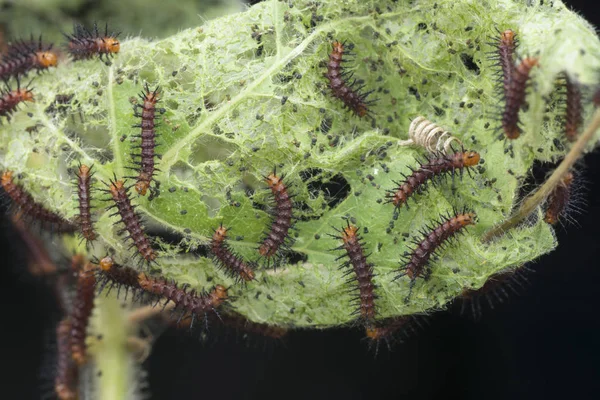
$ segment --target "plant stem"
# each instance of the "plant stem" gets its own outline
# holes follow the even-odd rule
[[[482,242],[486,243],[497,237],[502,235],[507,231],[515,227],[528,217],[537,207],[543,203],[560,182],[562,178],[582,155],[588,142],[593,138],[595,132],[600,126],[600,108],[595,113],[592,120],[585,130],[579,137],[563,160],[548,179],[539,188],[539,189],[525,199],[519,209],[509,218],[500,224],[494,227],[483,235]]]

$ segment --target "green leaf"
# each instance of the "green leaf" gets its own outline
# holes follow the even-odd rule
[[[267,2],[250,8],[247,12],[224,17],[159,41],[125,40],[110,67],[96,60],[64,64],[35,81],[36,104],[24,106],[11,122],[0,127],[1,165],[24,175],[20,182],[43,204],[71,219],[77,214],[71,171],[78,162],[94,164],[99,188],[112,177],[130,176],[133,127],[132,104],[145,83],[162,88],[159,160],[161,193],[157,199],[134,197],[152,235],[162,235],[157,269],[170,278],[201,290],[219,282],[232,287],[235,309],[253,321],[290,326],[329,327],[352,322],[349,287],[332,249],[341,243],[330,237],[348,216],[360,227],[376,273],[378,311],[381,318],[441,308],[468,288],[480,288],[492,274],[519,267],[556,247],[552,229],[538,216],[488,246],[479,240],[484,232],[505,218],[515,205],[519,188],[535,160],[555,161],[563,157],[568,146],[563,136],[564,112],[556,80],[565,73],[584,86],[598,84],[600,42],[589,24],[557,2],[529,7],[525,1],[414,1]],[[231,247],[249,259],[258,259],[257,246],[268,223],[269,192],[262,178],[276,166],[285,176],[298,204],[294,251],[301,262],[273,269],[259,269],[256,281],[237,286],[200,252],[220,222],[231,228]],[[465,147],[479,152],[484,160],[471,177],[445,181],[416,196],[409,209],[403,208],[391,226],[393,207],[379,200],[427,153],[421,148],[403,145],[411,119],[421,115],[452,131]],[[520,35],[519,56],[539,56],[541,67],[534,69],[527,110],[521,112],[523,135],[510,143],[500,140],[496,114],[501,108],[490,45],[502,30],[511,28]],[[395,280],[401,254],[412,249],[411,239],[421,239],[419,231],[443,214],[465,206],[477,211],[479,223],[431,262],[432,276],[428,281],[419,280],[407,304],[408,278]],[[328,92],[324,66],[334,39],[354,44],[355,60],[346,64],[378,100],[372,108],[375,121],[350,115]],[[122,263],[131,258],[127,243],[117,236],[118,219],[109,217],[99,194],[94,203],[100,239],[92,251],[100,257],[113,248]],[[75,96],[63,112],[47,111],[57,93]]]

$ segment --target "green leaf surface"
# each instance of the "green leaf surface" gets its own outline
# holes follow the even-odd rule
[[[161,193],[155,200],[133,197],[160,249],[157,269],[168,277],[201,290],[219,282],[231,286],[235,309],[253,321],[290,326],[329,327],[353,322],[349,287],[337,260],[339,241],[330,237],[348,218],[360,227],[375,270],[380,318],[440,309],[466,289],[481,287],[490,276],[533,260],[557,246],[553,233],[538,215],[488,246],[479,241],[484,232],[507,217],[515,205],[517,193],[535,160],[556,161],[569,149],[564,137],[564,110],[557,80],[564,73],[584,86],[597,85],[600,62],[600,42],[590,25],[559,3],[529,6],[523,1],[425,1],[265,2],[239,14],[224,17],[159,41],[126,40],[110,66],[94,61],[65,63],[35,81],[36,104],[27,105],[0,129],[0,165],[23,175],[19,182],[49,208],[73,220],[77,212],[71,171],[80,162],[95,165],[98,189],[114,175],[121,177],[136,174],[130,170],[135,118],[131,107],[144,84],[162,87],[158,168]],[[262,178],[276,167],[283,174],[299,205],[292,249],[299,262],[276,269],[258,269],[256,281],[237,286],[201,251],[220,222],[231,228],[231,247],[248,259],[260,261],[256,249],[269,220],[270,195]],[[382,201],[386,192],[426,155],[425,149],[403,145],[411,119],[421,115],[452,131],[465,147],[480,153],[484,161],[468,175],[446,180],[420,194],[392,221],[393,206]],[[498,69],[488,57],[498,31],[511,28],[520,36],[519,56],[539,56],[541,67],[534,69],[527,110],[521,112],[523,135],[510,143],[500,140],[497,117],[502,103],[496,91]],[[395,280],[401,254],[412,249],[411,239],[421,239],[419,231],[443,214],[467,206],[478,214],[479,222],[431,262],[432,276],[428,281],[419,280],[407,304],[408,278]],[[354,44],[355,60],[346,64],[378,100],[372,108],[374,120],[354,116],[329,94],[324,67],[334,39]],[[118,260],[125,263],[132,255],[126,242],[117,236],[118,218],[109,217],[100,192],[94,202],[99,239],[93,250],[98,257],[113,249]],[[47,110],[57,94],[74,95],[71,105],[52,112]]]

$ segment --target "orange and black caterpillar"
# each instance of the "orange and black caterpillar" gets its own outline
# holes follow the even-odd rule
[[[287,328],[250,321],[240,314],[234,312],[220,313],[220,319],[225,326],[238,330],[245,334],[255,335],[275,339],[280,339],[287,335]]]
[[[497,32],[501,35],[498,41],[489,44],[496,48],[490,57],[500,69],[498,72],[498,77],[501,81],[500,92],[502,98],[505,98],[510,88],[510,83],[515,66],[515,51],[518,45],[515,32],[510,29],[508,29],[501,32]]]
[[[71,330],[69,342],[73,360],[79,365],[83,365],[86,361],[86,346],[85,341],[87,334],[87,328],[94,304],[96,280],[91,265],[86,263],[78,273],[76,296],[73,301],[73,307],[71,313]]]
[[[474,320],[480,319],[482,315],[482,298],[485,298],[490,309],[494,309],[497,303],[502,303],[509,299],[509,291],[515,294],[520,294],[520,289],[523,289],[528,281],[526,274],[533,271],[523,265],[517,269],[496,274],[490,277],[481,288],[475,290],[469,289],[464,289],[459,298],[462,302],[460,311],[461,315],[465,314],[468,305],[470,305],[471,313]]]
[[[544,220],[545,222],[553,225],[557,223],[559,219],[564,213],[571,197],[571,188],[574,178],[573,172],[567,172],[562,178],[558,185],[551,193],[548,199]]]
[[[0,182],[4,190],[13,203],[20,211],[23,215],[33,219],[35,221],[39,222],[44,226],[48,225],[53,230],[59,232],[74,232],[78,229],[75,225],[56,214],[47,210],[40,204],[35,202],[31,195],[24,190],[21,186],[13,182],[13,172],[7,169],[2,175]]]
[[[264,177],[274,197],[275,203],[275,209],[272,214],[272,220],[270,230],[266,234],[258,250],[260,255],[267,258],[268,262],[277,254],[282,246],[289,247],[292,241],[288,231],[292,228],[293,210],[293,205],[292,196],[289,192],[287,187],[283,181],[284,176],[278,176],[275,170],[267,176]]]
[[[344,104],[344,108],[349,108],[356,116],[363,117],[370,114],[369,106],[372,105],[373,101],[367,101],[367,98],[371,92],[362,92],[363,86],[357,87],[356,80],[348,82],[354,74],[346,72],[342,66],[345,48],[344,50],[345,45],[338,41],[332,43],[332,50],[329,56],[329,60],[327,64],[327,71],[324,75],[329,81],[329,86],[333,96],[341,100]]]
[[[113,56],[120,51],[120,43],[118,39],[119,33],[109,33],[107,24],[106,23],[104,35],[99,32],[96,22],[91,31],[80,25],[74,25],[74,34],[63,34],[68,41],[66,48],[68,52],[74,61],[89,59],[93,58],[97,56],[102,60],[104,57],[108,58]]]
[[[449,213],[448,216],[442,215],[440,219],[435,226],[426,226],[426,230],[419,231],[424,238],[420,241],[413,241],[416,246],[410,253],[404,253],[405,260],[399,274],[393,279],[396,280],[404,276],[408,276],[410,280],[409,293],[405,300],[408,302],[417,278],[422,277],[427,280],[431,272],[429,261],[436,251],[455,235],[464,232],[462,229],[469,225],[474,225],[476,221],[476,215],[472,212],[464,211],[451,216]]]
[[[16,111],[19,104],[25,102],[34,102],[34,98],[33,89],[29,89],[29,85],[24,88],[19,87],[21,82],[17,81],[17,89],[13,89],[7,84],[5,88],[0,91],[0,118],[5,117],[9,120],[14,112]]]
[[[157,256],[151,246],[150,241],[146,235],[139,214],[135,212],[134,208],[131,203],[129,196],[129,187],[126,188],[124,180],[111,180],[108,185],[109,189],[104,191],[110,194],[115,204],[107,209],[117,208],[117,212],[110,216],[120,215],[121,221],[125,226],[118,234],[129,233],[128,239],[131,239],[133,242],[129,249],[135,247],[138,253],[147,263],[151,263],[155,260]]]
[[[216,262],[229,276],[239,281],[249,281],[254,280],[255,276],[253,269],[254,265],[246,262],[238,255],[230,249],[226,241],[227,239],[227,229],[222,225],[215,230],[210,245],[211,251]]]
[[[525,102],[527,83],[529,79],[532,68],[538,64],[538,59],[533,57],[527,57],[522,60],[519,65],[514,68],[510,81],[508,85],[508,89],[505,93],[505,107],[502,116],[502,126],[506,138],[513,140],[519,138],[521,131],[519,125],[519,112]]]
[[[380,343],[384,341],[389,351],[396,342],[401,343],[403,338],[408,338],[410,334],[409,331],[415,333],[418,327],[422,327],[418,317],[410,316],[400,316],[377,321],[374,325],[367,327],[365,331],[369,349],[374,349],[376,355],[379,350]]]
[[[178,286],[175,282],[169,281],[165,278],[161,277],[152,277],[140,272],[138,276],[138,282],[142,290],[148,293],[175,303],[176,309],[180,309],[183,313],[181,319],[187,311],[193,316],[189,327],[192,328],[197,317],[203,317],[208,325],[208,319],[207,314],[211,311],[219,315],[217,309],[227,301],[228,297],[226,288],[221,285],[216,285],[211,291],[207,292],[198,293],[194,290],[187,292],[188,285]]]
[[[348,260],[343,263],[340,268],[347,268],[352,267],[343,275],[345,276],[354,273],[354,277],[347,280],[347,283],[358,283],[358,295],[353,299],[352,304],[358,306],[353,315],[358,314],[360,319],[368,326],[372,325],[376,316],[376,311],[375,300],[378,298],[375,292],[376,286],[373,281],[373,265],[367,261],[367,256],[365,253],[361,237],[356,226],[352,225],[347,220],[347,226],[338,231],[340,235],[330,235],[337,239],[342,240],[343,244],[334,250],[345,250],[346,254],[339,256],[336,261],[344,257],[348,257]]]
[[[388,190],[386,196],[386,203],[392,203],[395,207],[394,216],[396,219],[400,208],[404,205],[408,206],[407,200],[414,194],[422,192],[425,188],[428,182],[435,178],[439,178],[450,172],[454,177],[456,170],[460,170],[461,178],[465,169],[470,173],[468,168],[472,167],[478,164],[480,160],[480,155],[474,151],[462,151],[447,155],[442,153],[437,153],[432,156],[426,156],[425,162],[419,162],[419,168],[415,169],[411,168],[411,174],[407,176],[405,174],[403,182],[393,182],[398,186],[392,190]]]
[[[138,278],[139,272],[132,268],[120,265],[114,262],[111,257],[107,256],[96,263],[98,266],[98,271],[96,278],[98,282],[99,292],[103,291],[108,284],[109,286],[107,294],[116,285],[119,297],[122,288],[125,288],[125,300],[127,296],[130,289],[134,292],[134,301],[137,294],[141,294],[142,288],[139,283]]]
[[[59,322],[56,330],[57,346],[57,361],[55,370],[56,372],[54,386],[55,392],[59,400],[76,400],[78,397],[78,369],[71,356],[71,351],[69,338],[71,333],[71,321],[68,317]]]
[[[53,44],[45,46],[42,41],[42,37],[40,36],[37,45],[32,36],[30,41],[26,41],[20,40],[14,43],[10,44],[7,52],[2,58],[0,62],[0,79],[5,81],[13,77],[26,76],[31,70],[35,70],[39,73],[57,65],[57,54],[52,50]]]
[[[152,198],[157,196],[159,184],[153,177],[157,169],[155,167],[155,148],[157,148],[155,127],[156,112],[156,104],[158,103],[161,89],[157,88],[152,92],[146,83],[145,90],[139,96],[143,104],[136,104],[135,116],[141,118],[141,123],[133,126],[141,129],[141,134],[132,136],[141,138],[141,142],[139,146],[134,146],[140,149],[140,153],[132,156],[136,158],[133,162],[139,167],[133,169],[139,168],[139,172],[136,178],[135,190],[143,197],[150,188]],[[155,187],[151,189],[150,184],[155,181]]]
[[[566,111],[565,133],[569,142],[574,142],[577,138],[582,119],[582,112],[583,108],[582,101],[582,94],[578,84],[567,76],[566,81]]]
[[[93,175],[92,168],[84,164],[80,164],[77,173],[77,184],[76,182],[77,189],[79,213],[77,221],[79,224],[82,237],[88,243],[92,242],[96,239],[97,235],[94,229],[93,222],[91,216],[91,179]]]

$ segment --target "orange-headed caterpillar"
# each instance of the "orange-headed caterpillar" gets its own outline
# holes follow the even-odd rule
[[[573,142],[577,139],[580,125],[582,121],[582,112],[583,108],[582,103],[582,93],[577,83],[567,76],[566,81],[566,112],[565,133],[568,141]]]
[[[522,266],[514,270],[500,272],[490,277],[481,288],[475,290],[471,289],[464,289],[459,298],[461,301],[461,307],[460,311],[461,315],[465,314],[468,305],[470,305],[471,313],[474,320],[480,319],[482,315],[482,299],[485,298],[490,309],[494,309],[496,304],[508,300],[510,291],[516,294],[520,293],[519,289],[523,289],[528,281],[526,276],[526,272],[532,272],[532,270],[524,266]]]
[[[82,236],[88,243],[92,242],[96,239],[97,235],[94,229],[91,213],[91,179],[93,175],[92,168],[84,164],[80,164],[77,173],[77,184],[76,182],[78,198],[79,212],[77,221],[80,227],[80,231]]]
[[[283,180],[284,176],[278,176],[275,170],[267,176],[264,177],[274,197],[275,203],[275,209],[272,214],[272,220],[270,230],[266,233],[264,238],[258,249],[260,255],[266,258],[270,261],[278,252],[282,246],[289,246],[292,240],[289,235],[289,231],[292,226],[293,212],[293,205],[292,196]]]
[[[426,156],[425,162],[419,162],[419,168],[415,169],[411,168],[411,174],[407,176],[405,174],[403,182],[393,182],[398,186],[392,190],[388,190],[386,195],[387,199],[386,203],[392,203],[395,207],[394,216],[396,219],[400,208],[404,205],[408,206],[407,201],[413,194],[422,192],[425,188],[428,182],[436,178],[440,178],[446,174],[451,173],[453,177],[455,173],[459,169],[461,178],[465,169],[469,173],[469,168],[478,164],[480,160],[480,155],[474,151],[463,151],[465,150],[450,154],[437,153],[432,156]]]
[[[56,330],[57,346],[57,357],[55,381],[54,386],[56,395],[59,400],[76,400],[78,397],[78,391],[77,387],[78,379],[78,369],[71,356],[71,351],[69,338],[71,333],[71,322],[69,318],[64,318],[58,325]]]
[[[247,319],[242,315],[234,312],[229,312],[227,313],[221,313],[220,318],[223,324],[228,327],[233,328],[242,332],[247,335],[247,334],[260,336],[275,339],[280,339],[287,335],[288,330],[283,327],[254,322]]]
[[[546,223],[554,225],[564,213],[571,197],[571,187],[573,182],[574,176],[572,172],[567,172],[556,187],[551,193],[548,199],[544,220]]]
[[[462,212],[455,212],[453,217],[449,213],[448,216],[442,215],[440,219],[435,226],[426,226],[426,230],[421,230],[422,240],[418,241],[413,241],[416,247],[409,253],[404,253],[405,261],[399,271],[402,272],[393,279],[396,280],[404,276],[408,276],[410,280],[409,291],[405,301],[408,302],[417,278],[422,277],[427,280],[431,272],[429,261],[436,251],[441,246],[447,241],[453,238],[456,234],[464,232],[463,229],[469,225],[474,225],[476,221],[476,215],[472,212],[464,211]]]
[[[20,88],[20,83],[18,80],[17,85],[17,89],[12,89],[7,84],[6,88],[0,91],[0,117],[5,117],[9,120],[18,107],[18,105],[24,102],[34,102],[34,98],[33,89],[29,89],[29,85],[24,88]]]
[[[120,265],[114,262],[110,256],[106,256],[97,262],[98,270],[96,278],[99,284],[99,292],[102,292],[107,285],[110,285],[107,294],[116,285],[118,293],[117,295],[119,298],[121,289],[124,287],[126,292],[125,299],[127,298],[127,294],[131,289],[135,294],[139,294],[142,289],[139,283],[138,278],[139,272],[133,268]]]
[[[216,262],[229,276],[239,281],[252,281],[255,277],[252,265],[241,258],[241,257],[231,250],[226,241],[227,239],[227,229],[222,225],[215,230],[210,245],[211,251]]]
[[[423,317],[407,316],[399,316],[376,321],[374,325],[366,327],[365,331],[369,349],[374,349],[376,355],[379,350],[380,343],[385,342],[387,348],[391,351],[392,346],[397,342],[402,343],[402,338],[408,338],[410,334],[409,331],[416,333],[418,327],[422,327],[421,321],[418,319]]]
[[[118,234],[129,232],[128,238],[134,241],[130,248],[137,247],[138,254],[148,263],[154,262],[157,256],[151,246],[150,241],[146,235],[142,224],[140,215],[136,213],[131,203],[129,196],[129,187],[126,188],[124,180],[111,180],[109,184],[109,190],[104,190],[110,194],[115,204],[108,209],[117,208],[117,212],[111,215],[120,215],[121,221],[125,226]]]
[[[39,73],[57,65],[57,56],[56,52],[52,51],[52,44],[48,46],[44,46],[41,35],[37,44],[37,46],[32,36],[31,40],[27,42],[22,40],[10,44],[7,52],[2,58],[0,62],[0,79],[7,80],[12,77],[17,77],[21,75],[27,75],[30,70],[35,70]]]
[[[349,259],[343,263],[340,268],[350,268],[344,275],[355,274],[352,278],[348,279],[346,283],[358,283],[358,295],[353,298],[352,304],[358,306],[353,315],[358,314],[362,322],[368,326],[372,325],[376,316],[376,311],[375,300],[378,298],[375,292],[376,286],[373,281],[373,265],[367,261],[367,258],[361,237],[356,226],[352,225],[347,220],[347,226],[338,231],[339,235],[330,235],[333,237],[342,241],[342,245],[334,250],[345,250],[345,254],[337,258],[336,260],[346,257]]]
[[[538,64],[538,59],[533,57],[527,57],[522,60],[519,65],[514,68],[505,96],[505,106],[502,118],[502,126],[506,138],[513,140],[519,137],[521,131],[519,125],[519,112],[525,101],[527,84],[529,79],[532,68]]]
[[[187,311],[192,314],[192,320],[189,328],[193,327],[194,322],[197,317],[203,317],[208,325],[207,313],[212,311],[218,314],[217,309],[227,301],[228,297],[226,288],[221,285],[216,285],[211,291],[207,292],[198,293],[194,290],[187,292],[188,285],[178,286],[175,282],[169,281],[165,278],[161,277],[153,277],[141,272],[138,276],[138,282],[141,288],[146,292],[175,303],[176,307],[184,312],[183,317]]]
[[[3,172],[0,182],[4,190],[10,198],[15,206],[20,210],[23,215],[31,218],[35,221],[41,222],[42,226],[49,224],[51,229],[60,232],[73,232],[77,230],[76,226],[55,213],[47,210],[40,204],[35,202],[31,195],[25,191],[22,187],[13,181],[13,172],[9,170]]]
[[[79,365],[83,365],[86,361],[86,346],[85,342],[89,320],[94,306],[95,291],[96,279],[92,269],[91,264],[86,263],[82,269],[78,273],[77,287],[76,294],[73,303],[73,308],[71,312],[71,322],[70,345],[73,360]]]
[[[111,57],[120,51],[120,43],[118,39],[119,33],[109,33],[107,23],[103,36],[99,31],[96,23],[91,31],[80,25],[74,25],[74,34],[63,34],[68,41],[66,48],[73,60],[81,60],[90,59],[97,56],[101,59]]]
[[[363,86],[357,87],[356,80],[349,82],[353,74],[346,72],[342,66],[345,49],[345,45],[338,41],[332,43],[332,50],[329,56],[329,60],[327,64],[327,71],[324,75],[329,81],[329,86],[333,96],[341,100],[344,104],[344,108],[349,108],[356,116],[363,117],[370,113],[369,106],[373,101],[367,101],[367,97],[372,92],[362,92]]]
[[[155,162],[156,135],[155,130],[156,108],[160,95],[160,89],[157,88],[153,91],[150,90],[146,83],[145,90],[139,96],[143,104],[136,104],[136,108],[141,109],[141,113],[136,109],[135,116],[141,118],[141,123],[133,126],[141,129],[141,134],[133,136],[141,138],[141,144],[137,146],[140,150],[140,154],[134,154],[134,157],[139,158],[133,162],[139,166],[139,171],[135,187],[138,194],[145,196],[148,190],[151,190],[152,197],[156,196],[159,184],[154,178],[155,170]],[[150,189],[150,185],[153,180],[155,183],[155,187]]]
[[[500,66],[499,77],[502,81],[501,90],[504,99],[510,88],[510,83],[515,66],[515,51],[518,45],[516,34],[513,30],[508,29],[501,32],[498,32],[500,37],[498,41],[489,44],[497,48],[492,54],[491,58],[496,61],[496,66]]]

